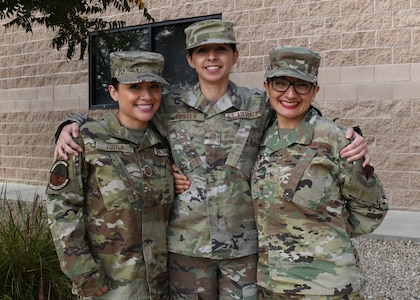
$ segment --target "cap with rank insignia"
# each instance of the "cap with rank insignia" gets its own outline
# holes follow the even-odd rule
[[[159,53],[143,51],[121,51],[119,52],[113,52],[110,54],[111,72],[111,76],[116,78],[120,83],[127,84],[131,84],[145,82],[158,82],[164,84],[169,84],[162,76],[164,64],[164,57]]]

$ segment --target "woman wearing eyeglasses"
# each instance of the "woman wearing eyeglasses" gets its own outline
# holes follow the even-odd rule
[[[264,85],[272,107],[276,111],[277,121],[266,130],[252,176],[252,193],[258,233],[259,254],[257,279],[260,299],[329,299],[361,299],[359,293],[363,285],[363,276],[357,266],[357,255],[352,246],[351,237],[372,232],[383,220],[388,208],[383,189],[371,166],[362,167],[362,159],[351,163],[341,157],[338,152],[350,142],[345,136],[345,130],[336,124],[321,117],[318,111],[311,104],[320,88],[317,84],[317,78],[320,56],[308,49],[297,47],[277,47],[270,52],[270,60]]]

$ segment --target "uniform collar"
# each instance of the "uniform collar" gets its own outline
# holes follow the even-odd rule
[[[277,125],[277,120],[267,130],[262,144],[267,147],[275,151],[288,147],[293,144],[310,145],[313,139],[314,129],[317,122],[320,116],[318,114],[315,109],[311,108],[309,110],[297,128],[295,128],[289,132],[286,136],[280,138]]]
[[[198,83],[191,89],[185,93],[183,97],[182,96],[180,100],[189,106],[193,107],[198,110],[204,113],[209,114],[214,114],[225,111],[230,108],[233,107],[238,110],[242,110],[244,106],[242,96],[238,93],[238,89],[236,84],[229,80],[228,89],[226,92],[217,102],[213,103],[208,103],[211,102],[207,100],[201,92],[200,87]]]
[[[106,143],[121,143],[121,140],[124,140],[136,145],[140,146],[140,149],[146,148],[157,144],[161,142],[161,140],[159,136],[153,128],[149,125],[145,132],[144,138],[140,145],[139,145],[137,140],[125,127],[121,125],[116,115],[112,113],[109,113],[104,116],[104,120],[106,124],[109,135],[116,139],[109,139]]]

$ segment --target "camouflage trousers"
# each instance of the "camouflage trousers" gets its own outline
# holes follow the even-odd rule
[[[257,254],[240,258],[220,260],[216,260],[204,258],[184,256],[179,254],[169,253],[169,268],[170,300],[179,300],[183,299],[188,300],[233,300],[237,299],[250,300],[258,300],[258,293],[256,285],[256,276]]]
[[[259,287],[259,300],[363,300],[363,299],[358,292],[348,294],[344,295],[332,295],[320,296],[322,295],[316,296],[298,295],[276,294],[263,288]]]

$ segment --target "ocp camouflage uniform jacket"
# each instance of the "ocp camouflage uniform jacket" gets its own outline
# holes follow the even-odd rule
[[[47,191],[49,199],[47,206],[51,230],[62,269],[72,280],[74,284],[73,292],[80,296],[85,296],[93,293],[106,282],[110,290],[101,297],[85,299],[166,299],[167,287],[167,253],[166,230],[174,195],[173,182],[169,152],[156,132],[148,127],[140,145],[136,140],[119,122],[115,115],[109,113],[100,121],[87,123],[81,127],[81,137],[78,141],[85,150],[77,157],[57,161],[51,171],[51,178]]]
[[[381,183],[370,166],[363,169],[360,161],[350,163],[340,157],[339,151],[350,142],[345,138],[345,131],[334,123],[319,116],[314,109],[310,109],[301,124],[285,137],[280,137],[276,122],[266,132],[252,176],[252,188],[259,238],[258,285],[276,294],[329,295],[357,292],[362,288],[363,276],[358,269],[356,253],[352,246],[351,237],[372,232],[382,221],[387,211],[388,206]]]
[[[250,187],[250,176],[267,121],[269,112],[265,92],[258,90],[238,87],[230,81],[228,90],[223,97],[216,102],[209,101],[202,95],[198,83],[192,90],[172,94],[162,102],[160,112],[155,115],[155,120],[162,125],[161,130],[167,130],[167,136],[175,162],[182,173],[188,177],[191,182],[189,190],[177,195],[168,230],[168,248],[170,252],[190,256],[217,259],[237,258],[253,254],[257,252],[257,234],[253,211]]]

